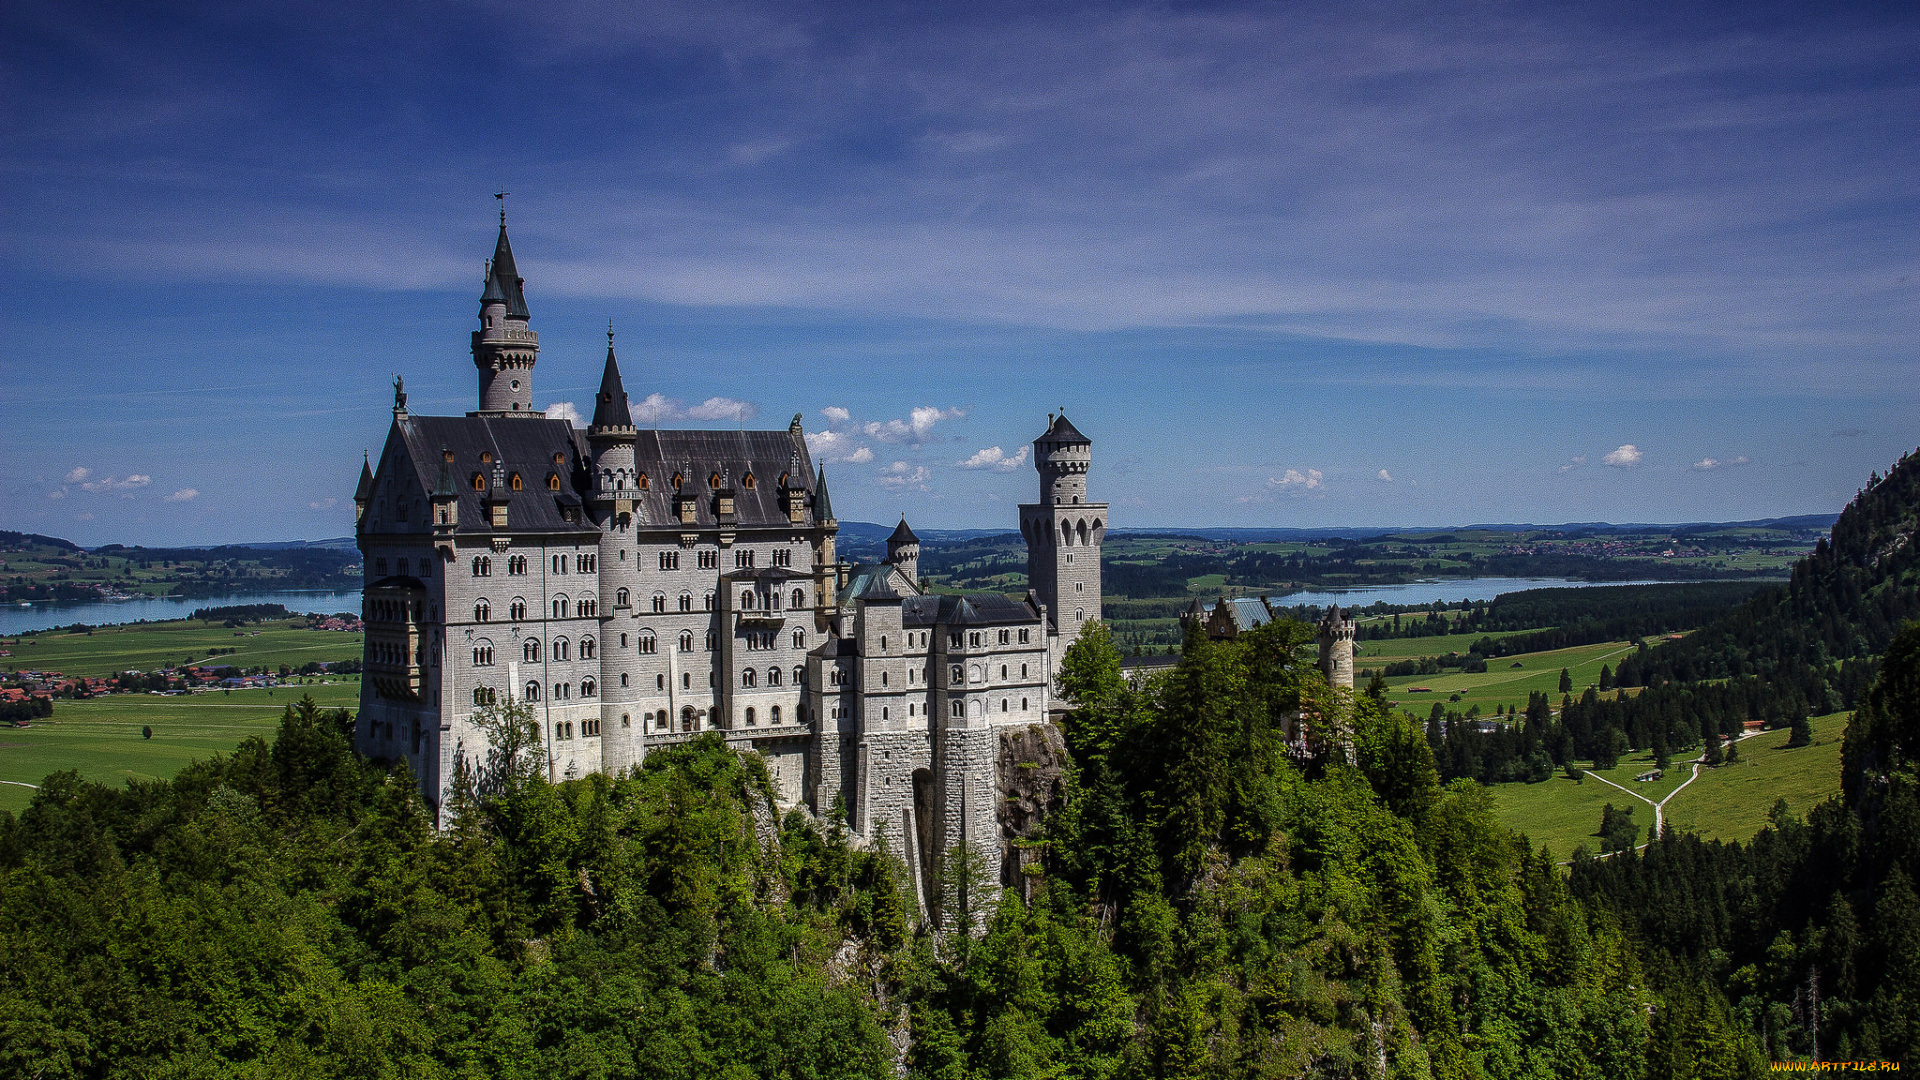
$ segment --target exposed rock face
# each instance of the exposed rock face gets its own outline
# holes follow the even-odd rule
[[[1026,899],[1032,876],[1025,871],[1029,865],[1038,866],[1040,852],[1023,847],[1021,842],[1036,837],[1045,816],[1059,806],[1064,796],[1064,785],[1069,756],[1060,731],[1049,723],[999,729],[998,776],[998,814],[1003,846],[1001,877],[1003,886],[1017,886]]]

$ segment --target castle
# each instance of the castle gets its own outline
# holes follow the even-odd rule
[[[478,409],[463,416],[414,416],[397,379],[391,429],[378,460],[365,463],[355,496],[356,536],[364,566],[365,671],[355,744],[370,757],[407,760],[436,816],[443,815],[458,761],[477,766],[489,747],[470,717],[476,708],[515,699],[536,710],[547,773],[553,780],[632,769],[648,751],[711,731],[766,760],[778,801],[823,815],[840,811],[859,840],[886,835],[903,852],[925,905],[944,856],[962,842],[981,857],[988,880],[1002,879],[1003,846],[996,817],[999,731],[1046,721],[1056,666],[1066,648],[1101,610],[1100,554],[1109,507],[1086,500],[1092,443],[1060,414],[1033,443],[1040,496],[1019,509],[1031,587],[1025,597],[926,594],[917,578],[918,540],[903,519],[888,541],[886,562],[854,565],[840,560],[826,476],[811,461],[799,415],[785,431],[642,430],[633,423],[611,337],[590,425],[583,430],[533,409],[532,377],[540,353],[503,217],[470,346],[478,377]]]

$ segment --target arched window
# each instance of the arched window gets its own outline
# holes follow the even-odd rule
[[[553,618],[562,619],[566,617],[567,603],[566,598],[563,596],[555,599],[552,603],[552,610]]]
[[[494,650],[491,642],[483,640],[476,643],[473,649],[473,662],[476,667],[492,666],[494,662]]]
[[[690,653],[693,648],[693,636],[691,631],[683,631],[680,636],[679,643],[679,651],[682,653]]]
[[[662,593],[656,593],[652,598],[652,611],[656,613],[663,613],[667,610],[666,603],[666,596]]]
[[[514,491],[519,491],[523,490],[523,482],[520,474],[516,472],[510,474],[509,479],[509,488]]]
[[[703,610],[712,611],[714,606],[714,593],[710,591],[705,593]]]
[[[740,605],[743,610],[749,610],[753,608],[753,594],[751,590],[745,590],[741,593],[740,600]]]
[[[490,620],[490,603],[485,599],[481,599],[475,604],[474,615],[475,621],[480,622],[486,622]]]
[[[560,479],[557,473],[550,473],[547,479],[547,486],[550,491],[560,491]]]
[[[795,609],[805,608],[806,603],[804,590],[797,588],[793,590],[791,597],[791,607]]]
[[[691,592],[682,592],[678,599],[678,607],[681,612],[691,612],[693,599]]]
[[[595,680],[591,678],[583,679],[581,686],[582,697],[592,697],[596,696],[597,687]]]
[[[886,687],[889,682],[889,676],[887,672],[883,671],[880,674],[881,687]]]
[[[805,648],[805,634],[803,630],[794,630],[792,637],[792,646],[797,649]]]
[[[509,557],[509,575],[527,575],[527,560],[525,556],[519,555]]]
[[[717,647],[717,636],[715,631],[709,631],[706,636],[706,640],[705,651],[710,652],[714,651]]]
[[[670,485],[675,492],[681,491],[684,481],[684,477],[680,472],[675,472],[670,480]]]
[[[594,617],[597,612],[597,601],[589,599],[576,601],[576,616],[581,618]]]
[[[957,684],[962,683],[964,679],[964,673],[961,665],[952,665],[950,668],[950,682]]]
[[[527,610],[524,598],[516,597],[509,603],[510,618],[515,621],[525,620]]]
[[[528,639],[523,644],[523,662],[536,663],[540,661],[541,653],[541,643],[535,639]]]
[[[570,645],[566,638],[559,638],[552,641],[551,652],[553,661],[565,661],[570,659]]]
[[[616,607],[625,608],[630,606],[630,591],[626,588],[621,588],[616,591]]]
[[[794,666],[792,673],[792,677],[793,685],[797,687],[804,687],[806,684],[806,670],[804,666]]]
[[[776,686],[780,686],[782,682],[782,672],[780,668],[773,667],[768,669],[767,674],[767,685],[771,687]]]
[[[753,669],[745,669],[742,673],[742,686],[748,688],[752,688],[755,686],[756,674]]]
[[[1084,609],[1076,609],[1075,616],[1076,622],[1084,622],[1085,618],[1085,614]]]
[[[959,699],[954,699],[951,704],[951,714],[953,717],[960,718],[965,716],[965,704],[963,700]]]
[[[595,659],[597,648],[595,639],[591,637],[583,637],[579,644],[579,654],[581,659]]]
[[[540,684],[536,681],[528,681],[525,687],[526,701],[531,702],[539,701],[541,696],[540,689]]]
[[[482,559],[476,556],[472,559],[471,568],[471,575],[477,577],[482,575]]]
[[[476,687],[473,692],[473,704],[477,706],[491,705],[495,703],[495,691],[489,687]]]
[[[651,632],[646,632],[639,637],[637,645],[637,653],[645,655],[651,655],[656,653],[657,644],[655,635]]]
[[[755,711],[753,707],[748,707],[745,711],[745,722],[747,726],[755,726],[756,722],[755,715]]]
[[[770,724],[777,727],[781,721],[781,710],[780,706],[776,705],[770,708]]]
[[[559,700],[565,700],[570,699],[570,686],[566,683],[555,683],[552,689],[554,699]]]

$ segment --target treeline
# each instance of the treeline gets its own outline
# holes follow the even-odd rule
[[[1696,628],[1711,622],[1767,586],[1762,583],[1721,581],[1575,588],[1544,588],[1504,594],[1490,601],[1463,605],[1456,616],[1433,610],[1423,618],[1373,622],[1357,628],[1358,640],[1409,638],[1464,633],[1492,634],[1519,631],[1545,631],[1474,649],[1485,656],[1511,655],[1606,641],[1628,640]]]
[[[232,624],[240,624],[290,618],[292,614],[281,604],[250,604],[197,608],[188,617],[192,620],[217,621]]]

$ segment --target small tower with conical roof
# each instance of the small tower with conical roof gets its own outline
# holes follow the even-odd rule
[[[643,588],[643,570],[637,549],[629,559],[627,550],[634,545],[640,496],[635,445],[637,437],[615,352],[613,328],[609,323],[607,353],[587,435],[593,479],[587,500],[594,523],[600,527],[598,574],[600,635],[600,768],[614,776],[640,763],[643,755],[641,709],[646,688],[641,677],[642,650],[619,632],[632,623]]]
[[[1330,686],[1352,689],[1354,685],[1354,658],[1355,622],[1335,605],[1330,606],[1316,627],[1320,653],[1318,665]]]
[[[1108,518],[1108,504],[1087,502],[1087,479],[1091,458],[1091,440],[1071,424],[1063,413],[1049,416],[1049,428],[1033,442],[1034,462],[1040,481],[1039,502],[1020,506],[1021,527],[1029,552],[1028,567],[1029,585],[1038,603],[1046,605],[1055,662],[1087,623],[1101,619],[1101,549]]]
[[[532,414],[532,374],[539,350],[537,334],[528,328],[530,316],[508,238],[503,205],[495,254],[489,262],[480,313],[481,327],[472,334],[472,353],[479,377],[479,407],[476,415],[528,416]]]
[[[917,571],[917,562],[920,551],[919,541],[902,516],[898,525],[887,541],[887,559],[917,590],[919,582]]]

